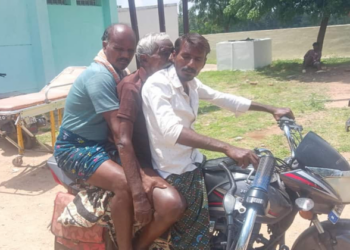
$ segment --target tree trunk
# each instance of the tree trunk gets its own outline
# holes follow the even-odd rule
[[[224,29],[225,33],[229,32],[229,24],[225,25]]]
[[[319,44],[321,52],[323,48],[323,44],[325,36],[328,23],[329,19],[329,15],[325,15],[322,20],[320,26],[318,34],[317,41]]]

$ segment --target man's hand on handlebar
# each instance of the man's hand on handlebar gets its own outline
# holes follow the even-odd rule
[[[294,116],[293,112],[288,108],[282,108],[276,107],[269,105],[258,103],[253,101],[250,106],[249,109],[249,110],[266,112],[271,113],[277,121],[282,117],[285,116],[292,119],[295,119]]]
[[[292,119],[295,119],[294,115],[291,109],[287,108],[275,108],[273,112],[272,113],[272,114],[277,122],[278,121],[279,121],[281,117],[285,116]]]
[[[254,167],[256,169],[259,163],[259,159],[257,155],[251,150],[231,146],[226,150],[225,154],[229,157],[233,159],[237,162],[237,165],[243,168],[247,168],[249,166],[248,165],[252,164]]]

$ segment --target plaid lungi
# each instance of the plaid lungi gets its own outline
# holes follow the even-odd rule
[[[192,171],[184,173],[180,175],[173,174],[166,178],[167,181],[178,190],[181,195],[186,199],[187,205],[187,209],[181,219],[176,223],[175,223],[171,229],[171,237],[172,247],[177,250],[177,249],[210,250],[209,240],[210,242],[209,223],[209,218],[208,199],[203,174],[200,168],[198,168]]]

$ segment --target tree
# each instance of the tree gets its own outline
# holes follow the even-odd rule
[[[208,15],[207,13],[201,13],[200,15],[198,9],[194,6],[193,6],[188,10],[189,20],[189,24],[190,32],[195,32],[200,34],[204,34],[219,33],[224,31],[223,27],[220,24],[216,23],[216,20],[212,20]],[[180,1],[179,8],[179,14],[178,18],[179,26],[179,34],[182,35],[183,33],[183,10],[182,1]]]
[[[210,33],[225,32],[229,32],[230,27],[236,22],[239,21],[235,17],[235,15],[231,13],[229,15],[225,15],[224,12],[225,8],[229,5],[230,0],[189,0],[194,4],[191,10],[193,10],[195,15],[198,17],[198,21],[200,25],[203,24],[202,28],[205,30],[211,29],[218,32],[212,32]]]
[[[281,0],[231,0],[229,4],[223,12],[227,15],[234,15],[238,18],[244,20],[258,20],[268,13],[273,12],[282,22],[290,22],[294,17],[306,14],[312,17],[321,19],[320,27],[317,38],[317,41],[322,49],[327,26],[331,16],[346,16],[350,11],[350,0],[287,0],[289,1]]]

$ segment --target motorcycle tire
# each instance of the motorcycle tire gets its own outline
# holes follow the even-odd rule
[[[325,233],[331,234],[332,239],[335,239],[335,242],[331,243],[332,247],[331,249],[338,250],[346,250],[350,249],[350,220],[346,219],[341,219],[335,225],[328,221],[325,221],[321,223],[324,229]],[[293,245],[292,250],[328,250],[327,246],[320,246],[320,236],[315,226],[312,226],[303,232],[297,239]]]

